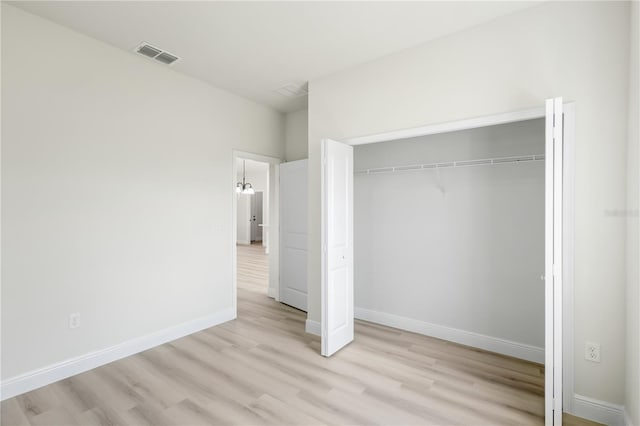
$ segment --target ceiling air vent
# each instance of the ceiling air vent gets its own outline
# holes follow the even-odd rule
[[[160,49],[145,42],[144,42],[136,47],[135,51],[140,54],[157,61],[167,65],[171,65],[180,59],[176,56]]]
[[[295,83],[289,83],[276,90],[276,92],[283,96],[291,98],[295,98],[303,96],[308,94],[308,83],[297,84]]]

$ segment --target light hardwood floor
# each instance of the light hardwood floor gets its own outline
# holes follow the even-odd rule
[[[266,296],[267,280],[267,260],[259,246],[238,246],[238,319],[2,402],[2,425],[171,425],[260,424],[293,425],[322,424],[387,425],[431,424],[452,425],[543,424],[543,366],[361,321],[356,321],[356,341],[328,360],[319,355],[319,339],[304,332],[305,313],[276,302]],[[580,420],[566,419],[579,426]]]

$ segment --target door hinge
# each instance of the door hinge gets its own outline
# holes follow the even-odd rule
[[[555,142],[559,140],[560,140],[560,132],[562,129],[562,127],[561,126],[556,124],[555,122],[555,118],[554,116],[553,135],[553,141]]]

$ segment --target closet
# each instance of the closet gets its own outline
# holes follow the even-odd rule
[[[545,268],[545,121],[543,118],[393,141],[354,146],[354,283],[355,317],[544,363],[545,325],[545,286],[542,278]]]

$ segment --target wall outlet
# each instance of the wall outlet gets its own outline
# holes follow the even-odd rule
[[[587,341],[585,344],[585,358],[586,360],[599,363],[601,359],[600,352],[600,345],[601,344]]]
[[[74,313],[69,315],[69,328],[71,329],[78,328],[80,325],[80,314],[78,313]]]

